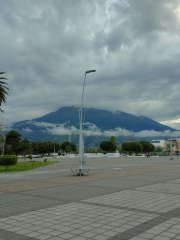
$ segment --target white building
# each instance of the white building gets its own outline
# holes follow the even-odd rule
[[[160,147],[165,148],[166,146],[166,141],[164,140],[151,140],[151,143],[156,147]]]

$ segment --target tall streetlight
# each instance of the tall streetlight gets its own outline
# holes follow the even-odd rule
[[[96,70],[89,70],[85,72],[84,84],[83,85],[82,99],[81,103],[80,116],[80,124],[79,139],[79,174],[81,177],[82,171],[82,164],[84,151],[83,148],[84,142],[83,144],[82,128],[82,111],[83,103],[84,91],[85,85],[86,75],[89,73],[96,72]]]
[[[85,134],[83,137],[83,151],[82,156],[83,154],[82,160],[82,164],[85,164],[84,155],[84,148],[85,138]],[[84,113],[83,122],[83,130],[84,128],[85,116],[89,114],[90,113]]]
[[[54,143],[54,159],[55,157],[55,141]]]
[[[6,136],[3,134],[0,136],[0,143],[2,150],[1,156],[2,155],[4,155],[4,148]]]

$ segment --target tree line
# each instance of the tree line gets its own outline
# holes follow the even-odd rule
[[[60,155],[64,153],[77,153],[77,149],[76,145],[67,141],[62,143],[63,144],[55,143],[50,141],[46,142],[34,142],[30,143],[30,141],[26,138],[22,140],[21,139],[22,134],[15,130],[11,130],[6,133],[5,144],[5,151],[4,153],[8,155],[12,154],[13,155],[32,155],[30,154],[45,155],[45,154],[49,155],[54,152],[58,153]],[[102,141],[100,144],[100,150],[94,148],[94,152],[101,152],[105,153],[112,152],[116,152],[117,150],[122,153],[137,153],[135,154],[142,153],[142,152],[147,153],[155,151],[155,149],[154,145],[149,142],[145,141],[138,142],[134,141],[125,142],[119,147],[114,136],[111,136],[109,141]]]
[[[5,145],[4,154],[21,155],[27,155],[36,154],[45,155],[45,154],[49,155],[54,152],[58,153],[60,155],[65,152],[65,153],[69,153],[71,152],[75,153],[77,150],[76,145],[67,141],[62,143],[63,144],[55,143],[50,141],[46,142],[34,142],[30,143],[30,141],[26,138],[25,137],[22,141],[21,138],[22,134],[15,130],[9,130],[5,135]]]
[[[133,141],[125,142],[120,146],[122,147],[118,148],[116,140],[114,136],[111,136],[110,140],[108,141],[104,141],[100,143],[100,149],[106,153],[107,152],[114,152],[118,149],[120,152],[125,153],[136,153],[136,154],[144,152],[145,153],[147,153],[155,151],[155,146],[149,142],[147,141],[143,141],[139,142]]]

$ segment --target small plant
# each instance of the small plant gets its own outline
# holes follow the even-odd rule
[[[5,156],[1,156],[0,159],[0,166],[4,166],[6,169],[6,170],[10,167],[8,166],[12,166],[16,164],[17,162],[18,157],[17,156],[9,155],[3,155]]]
[[[44,160],[44,163],[48,162],[47,161],[46,157]]]

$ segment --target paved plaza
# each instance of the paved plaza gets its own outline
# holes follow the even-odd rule
[[[176,157],[172,161],[168,157],[134,158],[118,157],[120,158],[86,158],[86,167],[90,168],[88,176],[73,176],[70,169],[78,166],[78,158],[61,158],[57,159],[58,163],[29,171],[20,173],[0,173],[0,240],[64,240],[68,239],[75,240],[145,240],[151,239],[158,240],[180,239],[180,157]]]

